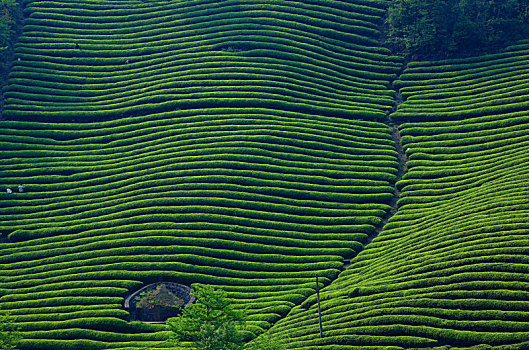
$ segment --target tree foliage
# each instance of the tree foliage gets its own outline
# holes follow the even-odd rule
[[[529,38],[529,0],[395,0],[389,10],[387,22],[388,37],[387,41],[395,50],[411,59],[435,59],[467,56],[493,52],[520,39]]]
[[[18,13],[17,9],[19,5],[15,0],[0,0],[0,55],[4,55],[4,53],[12,44],[12,40],[15,34],[16,30],[16,24]]]
[[[230,298],[229,300],[225,291],[221,290],[216,290],[209,286],[202,286],[198,285],[193,287],[193,294],[197,301],[183,310],[182,314],[175,318],[170,319],[166,322],[173,333],[173,338],[176,342],[189,341],[194,342],[196,348],[200,350],[234,350],[241,349],[243,345],[243,338],[237,328],[243,326],[245,321],[245,315],[243,311],[235,310]]]
[[[0,350],[12,350],[16,349],[16,345],[21,338],[20,334],[17,330],[11,318],[9,315],[0,313]]]

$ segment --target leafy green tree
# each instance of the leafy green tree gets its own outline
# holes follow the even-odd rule
[[[439,54],[439,50],[447,50],[450,40],[450,34],[455,20],[454,7],[456,0],[398,0],[393,2],[392,6],[389,8],[387,21],[388,31],[388,37],[387,42],[396,51],[413,59],[421,57],[427,57],[433,53]]]
[[[235,309],[230,299],[227,298],[227,293],[222,290],[216,290],[209,286],[205,286],[195,285],[192,292],[196,299],[195,303],[186,307],[178,317],[169,319],[167,324],[173,333],[172,339],[178,343],[184,341],[190,341],[194,342],[196,348],[200,350],[235,350],[242,349],[243,345],[243,338],[237,328],[243,326],[245,321],[245,313]]]
[[[395,51],[406,56],[410,59],[437,59],[467,56],[494,52],[521,39],[529,38],[529,0],[394,0],[388,11],[387,28],[387,42]]]
[[[460,0],[457,7],[457,12],[458,16],[456,25],[454,29],[452,40],[453,51],[460,51],[465,50],[472,54],[495,51],[508,44],[528,37],[529,31],[528,13],[529,5],[527,0],[499,0],[494,1],[474,0]],[[468,38],[472,38],[473,42],[460,40],[461,34]]]
[[[16,28],[17,14],[17,9],[19,5],[15,0],[0,0],[0,55],[3,55],[6,50],[8,49],[15,34]]]
[[[20,341],[21,337],[20,333],[17,330],[10,316],[6,314],[0,314],[0,350],[12,350],[16,349],[16,344]]]

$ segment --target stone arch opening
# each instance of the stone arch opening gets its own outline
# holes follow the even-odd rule
[[[191,293],[190,287],[180,284],[172,282],[159,282],[145,286],[132,294],[125,299],[124,306],[129,312],[131,321],[139,321],[155,323],[163,323],[169,318],[178,316],[186,306],[194,302],[195,298]]]

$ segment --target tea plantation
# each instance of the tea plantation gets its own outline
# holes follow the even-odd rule
[[[354,259],[351,266],[321,294],[324,338],[319,338],[315,297],[311,296],[271,330],[288,341],[288,349],[335,349],[424,348],[447,345],[466,347],[482,344],[496,345],[521,344],[517,349],[527,348],[529,340],[529,238],[529,165],[529,114],[526,107],[529,100],[526,88],[528,81],[526,58],[529,53],[529,44],[523,43],[501,54],[456,61],[411,63],[395,84],[407,100],[390,117],[400,123],[401,140],[408,159],[408,172],[396,187],[401,191],[398,212],[384,228],[383,232]]]
[[[9,312],[23,335],[18,349],[138,349],[169,346],[166,325],[132,321],[123,304],[126,297],[147,284],[162,281],[191,285],[198,282],[226,290],[238,308],[247,310],[249,323],[244,335],[248,341],[265,332],[284,341],[287,349],[397,349],[442,346],[504,345],[529,343],[529,111],[529,42],[522,42],[498,54],[451,61],[409,63],[403,73],[404,61],[379,44],[380,31],[389,1],[381,0],[326,1],[322,0],[204,0],[176,1],[26,0],[23,33],[16,45],[0,128],[0,310]],[[315,276],[320,278],[324,338],[319,338]]]

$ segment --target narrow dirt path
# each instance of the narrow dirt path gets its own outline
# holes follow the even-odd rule
[[[390,114],[397,110],[398,106],[403,102],[400,93],[396,90],[395,103],[391,112],[388,112],[386,123],[391,132],[392,138],[394,142],[397,153],[398,169],[397,176],[393,185],[394,194],[392,199],[389,204],[390,204],[391,208],[382,219],[381,223],[376,226],[374,234],[370,235],[360,251],[355,255],[357,255],[376,237],[382,232],[385,226],[393,216],[397,213],[398,209],[397,203],[400,198],[400,192],[397,188],[396,183],[401,180],[404,175],[407,171],[407,156],[402,147],[399,129],[397,124],[390,119]],[[351,264],[351,258],[343,261],[344,264],[342,270],[347,269]],[[399,75],[405,70],[407,65],[404,65]],[[394,90],[396,89],[392,86]]]
[[[386,214],[379,225],[375,229],[375,233],[369,236],[364,245],[362,251],[376,237],[382,232],[384,227],[393,216],[397,213],[398,209],[397,203],[400,198],[400,191],[396,188],[396,183],[401,180],[404,175],[407,171],[407,156],[403,150],[401,142],[400,131],[399,133],[398,125],[388,120],[387,124],[391,132],[397,153],[398,163],[398,169],[397,176],[393,185],[394,194],[390,203],[391,209]],[[351,259],[343,260],[344,263],[343,270],[347,269],[351,264]],[[357,255],[361,252],[360,250]]]
[[[401,180],[404,175],[407,171],[407,157],[402,148],[400,133],[397,125],[393,123],[389,123],[389,127],[391,131],[393,140],[398,154],[398,170],[396,179],[393,185],[394,190],[394,194],[392,199],[390,203],[391,209],[386,215],[376,229],[377,234],[379,234],[392,216],[395,215],[398,210],[397,202],[400,198],[400,191],[396,188],[396,183]],[[370,242],[375,237],[371,237],[366,244]]]

